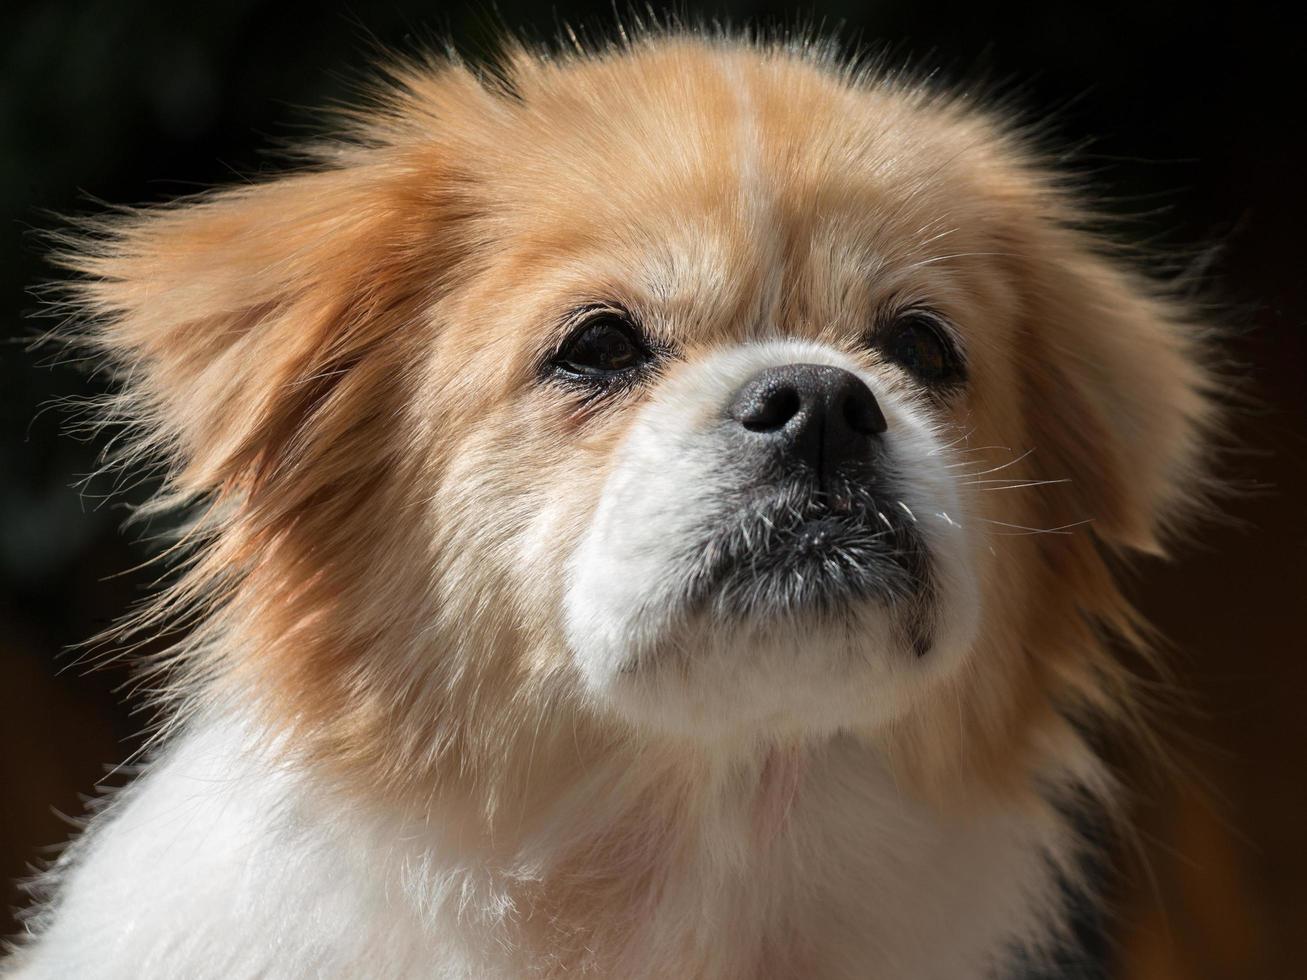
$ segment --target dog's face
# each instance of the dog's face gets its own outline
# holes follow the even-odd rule
[[[93,312],[118,316],[105,345],[137,371],[130,397],[153,442],[178,458],[181,490],[231,496],[217,533],[244,574],[227,624],[262,652],[223,669],[281,693],[278,701],[350,750],[428,759],[520,729],[618,724],[630,733],[705,742],[955,724],[973,733],[1034,730],[1064,697],[1089,697],[1089,617],[1118,614],[1099,547],[1155,548],[1158,525],[1185,496],[1204,408],[1203,381],[1175,312],[1094,251],[1058,189],[983,115],[909,91],[857,82],[792,55],[690,41],[667,41],[598,59],[546,65],[523,57],[489,88],[458,69],[414,75],[365,131],[366,145],[328,151],[329,169],[138,221],[99,257],[78,261],[102,280],[85,291]]]
[[[664,732],[712,737],[883,725],[935,677],[958,668],[975,642],[987,540],[963,488],[984,464],[967,453],[985,439],[982,391],[1013,387],[1007,360],[989,353],[1010,344],[1013,300],[986,225],[991,207],[965,174],[939,169],[943,143],[887,167],[898,141],[865,106],[866,94],[823,84],[805,91],[740,59],[685,83],[672,60],[650,62],[647,93],[602,83],[603,70],[575,71],[586,109],[552,116],[547,146],[522,147],[521,169],[535,178],[499,192],[506,242],[450,324],[468,345],[493,322],[494,344],[432,364],[432,388],[472,373],[483,387],[483,416],[439,437],[462,442],[434,503],[460,515],[461,550],[497,577],[491,589],[540,611],[532,626],[582,680],[590,707]],[[511,514],[495,547],[485,549],[486,525]]]
[[[907,312],[885,324],[885,344],[873,335],[837,340],[750,340],[751,329],[708,345],[656,383],[604,460],[589,464],[604,473],[566,566],[565,623],[569,647],[589,688],[601,701],[631,718],[677,732],[818,730],[882,723],[900,710],[912,687],[931,675],[955,667],[972,643],[978,614],[975,564],[963,530],[961,503],[938,419],[908,387],[961,380],[945,327],[921,312]],[[774,309],[763,335],[787,313]]]
[[[562,222],[562,239],[602,243],[600,253],[559,256],[567,278],[546,267],[533,270],[551,304],[523,312],[519,405],[529,418],[500,425],[531,465],[497,491],[513,498],[536,494],[541,505],[525,524],[506,573],[519,595],[537,594],[595,705],[642,724],[685,734],[832,728],[883,722],[931,675],[956,667],[972,644],[977,623],[979,562],[960,495],[963,433],[969,378],[964,327],[945,276],[932,277],[926,238],[942,230],[923,213],[908,209],[922,236],[904,241],[875,226],[870,160],[849,160],[847,171],[822,173],[812,188],[789,187],[784,172],[758,172],[777,149],[756,132],[757,145],[736,145],[729,113],[702,126],[731,143],[659,149],[660,156],[690,155],[685,172],[642,176],[639,197],[602,184],[593,190],[612,203],[585,228]],[[826,195],[833,179],[846,197],[819,217],[804,213],[806,200]]]

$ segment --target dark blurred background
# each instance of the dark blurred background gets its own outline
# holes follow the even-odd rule
[[[1127,978],[1291,978],[1307,973],[1307,659],[1303,655],[1307,402],[1303,382],[1305,304],[1302,237],[1307,198],[1302,26],[1283,11],[1248,3],[1217,9],[1191,3],[997,4],[974,0],[886,0],[802,6],[747,2],[691,8],[691,14],[776,27],[812,24],[965,83],[978,80],[1011,96],[1032,121],[1043,121],[1079,171],[1092,173],[1106,210],[1121,217],[1123,236],[1181,260],[1232,331],[1228,356],[1257,398],[1234,418],[1233,451],[1220,465],[1236,492],[1175,564],[1143,564],[1132,585],[1138,602],[1176,646],[1172,662],[1192,705],[1165,720],[1191,776],[1174,781],[1136,764],[1144,853],[1121,861],[1104,958],[1111,976]],[[124,501],[140,500],[148,485],[106,502],[112,479],[77,482],[94,468],[102,440],[78,441],[63,432],[67,419],[50,402],[95,390],[95,379],[26,348],[39,304],[29,290],[50,276],[36,231],[56,226],[50,213],[82,213],[108,203],[154,202],[275,167],[269,146],[316,130],[314,107],[348,96],[378,45],[406,52],[447,38],[472,56],[489,49],[501,23],[550,40],[565,22],[612,29],[610,0],[548,7],[517,0],[489,3],[277,4],[240,0],[198,6],[117,0],[12,4],[0,16],[0,402],[0,929],[20,894],[9,883],[69,832],[67,822],[111,766],[128,756],[146,719],[121,665],[88,672],[60,652],[103,629],[143,594],[151,577],[139,531],[123,531]]]

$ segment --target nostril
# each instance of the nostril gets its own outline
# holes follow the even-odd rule
[[[798,412],[801,406],[801,398],[797,391],[790,385],[773,386],[762,393],[743,411],[738,415],[738,420],[747,430],[755,432],[775,431],[785,426]]]
[[[859,389],[850,393],[843,399],[842,414],[849,427],[859,434],[870,436],[882,434],[887,430],[887,422],[874,397],[866,387],[859,384]]]
[[[880,436],[888,430],[887,422],[871,389],[856,374],[831,365],[796,363],[769,367],[758,372],[736,391],[724,414],[732,422],[737,438],[747,433],[749,441],[738,444],[742,452],[760,453],[787,472],[804,471],[816,479],[819,486],[828,490],[834,479],[864,472],[874,465],[882,450]]]

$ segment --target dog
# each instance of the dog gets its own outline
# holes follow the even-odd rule
[[[288,174],[91,222],[65,238],[56,260],[71,272],[64,337],[120,379],[98,416],[124,425],[127,461],[163,466],[157,509],[186,509],[178,573],[128,628],[184,638],[146,663],[166,715],[143,774],[106,804],[46,875],[4,972],[16,977],[957,978],[1002,976],[1050,957],[1068,935],[1067,897],[1089,891],[1078,812],[1113,820],[1124,795],[1090,744],[1096,730],[1131,727],[1137,704],[1122,649],[1144,650],[1146,631],[1113,576],[1131,554],[1159,554],[1203,504],[1218,393],[1203,322],[1093,233],[1094,216],[1007,114],[909,80],[847,65],[827,48],[667,31],[591,51],[542,55],[514,46],[490,69],[444,60],[401,65]]]

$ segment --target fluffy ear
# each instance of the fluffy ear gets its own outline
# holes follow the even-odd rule
[[[1205,436],[1213,421],[1212,380],[1202,362],[1202,330],[1180,305],[1162,296],[1160,290],[1099,250],[1088,235],[1052,222],[1024,233],[1018,250],[1018,287],[1023,297],[1023,334],[1018,342],[1033,463],[1045,478],[1070,480],[1053,520],[1068,523],[1089,518],[1097,535],[1109,545],[1160,554],[1166,531],[1202,496],[1202,482],[1209,466]]]
[[[81,275],[71,286],[76,335],[71,339],[117,370],[120,388],[107,413],[131,426],[130,451],[168,462],[174,492],[187,497],[256,481],[298,437],[302,424],[406,317],[412,317],[452,262],[444,227],[450,211],[440,160],[416,158],[399,167],[361,148],[344,151],[334,166],[95,222],[56,259]]]

